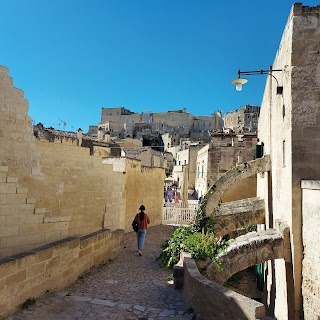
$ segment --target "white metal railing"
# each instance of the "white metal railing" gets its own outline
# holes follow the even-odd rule
[[[197,209],[195,208],[190,208],[170,207],[163,207],[163,224],[164,224],[187,225],[192,223],[195,221]]]

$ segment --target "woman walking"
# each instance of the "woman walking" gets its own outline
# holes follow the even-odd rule
[[[142,256],[142,251],[144,244],[145,237],[148,225],[150,222],[148,215],[144,212],[145,210],[144,204],[139,207],[140,212],[137,214],[136,215],[134,221],[136,221],[138,224],[138,231],[135,233],[137,234],[138,250],[139,255]]]

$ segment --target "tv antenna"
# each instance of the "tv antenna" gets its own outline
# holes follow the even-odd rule
[[[64,132],[67,124],[66,121],[62,120],[59,118],[58,118],[61,122],[63,125],[63,130]],[[59,130],[60,128],[60,122],[59,124]]]

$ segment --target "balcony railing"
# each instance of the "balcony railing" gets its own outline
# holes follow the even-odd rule
[[[164,207],[163,210],[163,224],[172,225],[188,225],[194,223],[196,216],[197,208],[192,207],[190,208],[170,207]]]

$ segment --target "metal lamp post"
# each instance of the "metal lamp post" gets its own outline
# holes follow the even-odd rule
[[[244,78],[241,78],[241,75],[259,75],[266,74],[273,77],[276,80],[277,84],[277,89],[276,93],[279,95],[283,93],[283,86],[279,86],[279,84],[277,78],[271,73],[273,72],[284,71],[281,69],[272,69],[272,65],[269,69],[270,70],[264,70],[246,71],[242,71],[238,70],[238,78],[232,80],[231,83],[231,84],[235,84],[237,92],[242,90],[242,85],[248,82],[248,80]]]

